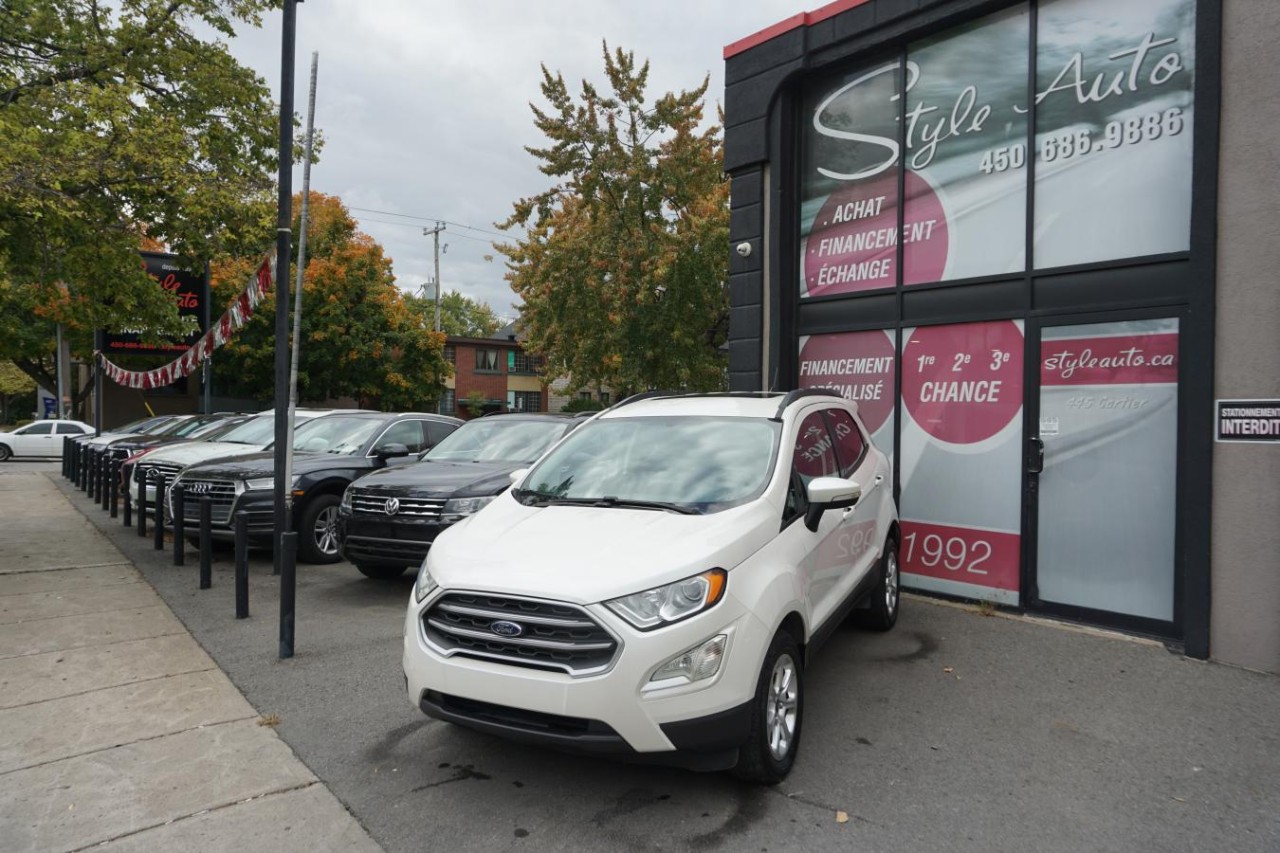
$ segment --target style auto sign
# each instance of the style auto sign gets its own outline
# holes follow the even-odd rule
[[[203,275],[190,272],[178,266],[178,257],[170,254],[143,252],[140,257],[147,272],[176,302],[180,317],[191,318],[186,321],[192,330],[185,338],[176,340],[171,339],[157,346],[144,346],[141,342],[140,330],[127,329],[105,334],[104,352],[129,354],[160,355],[185,352],[204,332],[202,302],[205,292],[205,281]]]

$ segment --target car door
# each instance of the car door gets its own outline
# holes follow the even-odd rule
[[[800,581],[813,626],[822,625],[838,603],[836,581],[848,571],[847,542],[842,542],[845,533],[846,519],[842,509],[823,512],[816,532],[808,530],[802,518],[808,506],[806,488],[816,477],[839,476],[839,466],[835,451],[835,444],[823,412],[815,408],[802,418],[797,429],[792,447],[792,472],[787,504],[789,529],[785,532],[799,547]]]
[[[54,455],[53,450],[54,445],[53,422],[49,421],[42,421],[25,426],[13,434],[13,444],[12,448],[16,456],[43,456]]]
[[[846,409],[830,408],[824,412],[833,438],[840,477],[857,482],[863,493],[854,507],[833,511],[840,514],[842,521],[836,541],[832,570],[836,574],[831,580],[837,602],[843,601],[853,590],[857,584],[875,565],[878,548],[884,537],[879,527],[885,497],[888,492],[888,467],[886,458],[875,450],[851,414]]]
[[[78,424],[58,422],[56,425],[54,447],[52,452],[58,456],[62,456],[64,441],[65,437],[82,435],[86,430]]]
[[[398,444],[408,449],[410,455],[383,459],[386,464],[401,464],[415,459],[417,454],[425,448],[424,420],[405,419],[388,426],[375,441],[369,453],[369,457],[380,458],[379,454],[391,445]]]

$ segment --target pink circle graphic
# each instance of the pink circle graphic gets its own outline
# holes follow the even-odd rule
[[[904,405],[916,422],[933,437],[953,444],[973,444],[990,438],[1006,427],[1020,411],[1023,399],[1023,334],[1013,320],[915,328],[904,346],[902,365],[902,392]]]
[[[803,295],[816,296],[894,287],[897,279],[897,175],[886,175],[873,180],[848,184],[833,192],[822,205],[803,244]],[[904,186],[908,201],[904,224],[904,285],[940,280],[946,265],[949,241],[945,211],[935,191],[920,175],[907,171]]]
[[[839,391],[843,397],[857,402],[860,416],[869,433],[875,433],[884,425],[893,411],[895,346],[893,341],[884,331],[870,331],[815,335],[807,340],[799,354],[799,387],[824,387]]]

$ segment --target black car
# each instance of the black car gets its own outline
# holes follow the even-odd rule
[[[325,415],[295,428],[291,491],[293,498],[292,523],[299,533],[298,558],[307,563],[331,563],[339,559],[335,528],[338,502],[347,486],[356,478],[387,465],[410,460],[451,433],[463,422],[455,418],[436,414],[406,413],[398,414],[350,412]],[[212,498],[212,535],[219,539],[234,539],[234,515],[241,511],[251,512],[249,528],[252,539],[269,542],[273,526],[274,451],[270,448],[259,453],[199,463],[184,468],[173,484],[183,486],[186,532],[197,531],[200,497]]]
[[[510,485],[510,474],[533,461],[586,418],[565,414],[494,414],[468,422],[430,451],[417,463],[376,472],[358,480],[345,490],[338,512],[337,534],[342,555],[369,578],[392,578],[421,563],[435,537],[448,526],[477,511]]]
[[[107,445],[110,456],[114,459],[124,459],[141,450],[153,448],[164,444],[210,437],[219,431],[247,419],[251,415],[236,413],[213,413],[177,418],[152,434],[136,434],[114,440]]]

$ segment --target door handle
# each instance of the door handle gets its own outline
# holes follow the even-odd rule
[[[1037,436],[1033,436],[1028,438],[1027,442],[1026,467],[1027,472],[1033,474],[1039,474],[1043,472],[1044,466],[1044,444],[1041,438]]]

